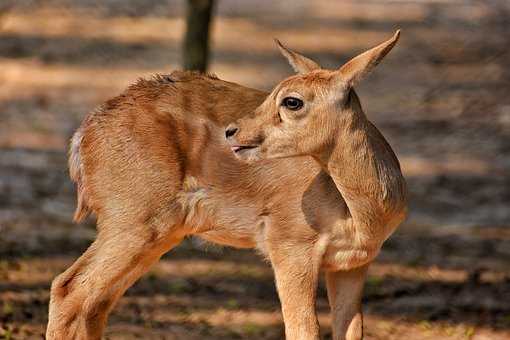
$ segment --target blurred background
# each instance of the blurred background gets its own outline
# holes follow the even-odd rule
[[[328,68],[336,68],[353,56],[387,39],[398,27],[403,30],[399,44],[358,91],[367,114],[387,137],[400,159],[410,187],[410,216],[396,235],[387,242],[377,262],[371,267],[365,293],[366,339],[510,339],[510,2],[505,0],[325,1],[216,0],[210,12],[205,1],[194,0],[195,12],[188,12],[186,0],[0,0],[0,339],[42,339],[46,322],[50,280],[72,263],[95,237],[94,220],[77,226],[70,222],[75,205],[74,189],[67,175],[66,156],[68,140],[85,114],[141,77],[182,68],[206,68],[221,78],[248,86],[268,90],[292,71],[273,43],[274,36]],[[271,268],[251,251],[198,247],[189,241],[173,251],[128,291],[111,316],[106,338],[110,339],[282,339],[283,329]],[[324,338],[331,337],[325,288],[321,282],[318,307]],[[207,39],[207,13],[211,12],[209,59],[205,62]],[[194,24],[188,30],[188,41],[185,37],[187,19]]]

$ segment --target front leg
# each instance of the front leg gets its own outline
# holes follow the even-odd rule
[[[317,242],[288,240],[283,241],[274,239],[268,241],[268,246],[269,256],[274,270],[277,288],[282,308],[283,317],[285,326],[286,340],[319,340],[319,326],[315,309],[316,294],[319,271],[319,264],[323,253],[316,247]]]
[[[361,305],[361,301],[368,264],[361,267],[348,271],[326,272],[326,280],[328,297],[331,309],[332,317],[333,340],[361,340],[363,337],[363,321]]]

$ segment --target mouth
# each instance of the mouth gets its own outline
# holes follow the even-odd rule
[[[241,152],[247,150],[253,149],[258,147],[258,145],[233,145],[235,146],[231,146],[231,150],[236,154]]]

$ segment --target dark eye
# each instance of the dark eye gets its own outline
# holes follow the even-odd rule
[[[288,97],[284,98],[281,105],[291,110],[296,111],[302,108],[303,106],[303,101],[300,99],[293,97]]]

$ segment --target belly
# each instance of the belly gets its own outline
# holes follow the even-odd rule
[[[234,229],[228,230],[213,230],[206,232],[201,233],[197,235],[200,238],[209,242],[225,246],[228,246],[236,248],[255,248],[257,244],[256,239],[256,235],[253,233],[247,234]]]
[[[261,208],[254,197],[240,197],[216,187],[203,184],[197,178],[189,177],[185,179],[182,192],[178,194],[178,199],[184,211],[185,218],[184,222],[191,231],[191,233],[207,241],[223,245],[239,248],[252,248],[256,246],[259,227],[263,221],[263,217],[261,217]]]

